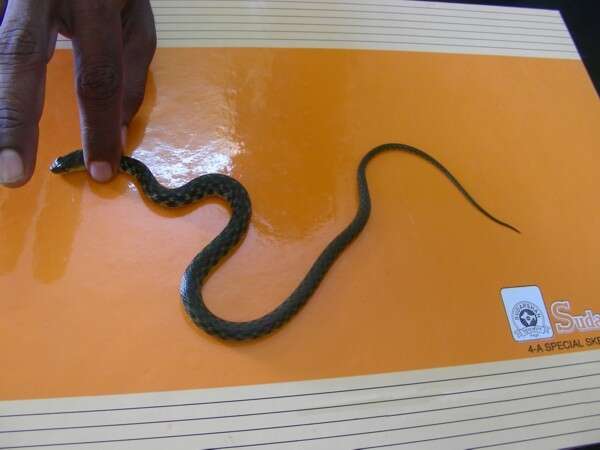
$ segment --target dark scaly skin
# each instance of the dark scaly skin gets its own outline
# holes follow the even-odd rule
[[[366,168],[370,160],[382,152],[399,151],[413,154],[430,163],[444,174],[476,209],[496,223],[519,233],[515,227],[494,217],[482,207],[475,200],[443,165],[422,150],[404,144],[388,143],[374,148],[362,158],[357,173],[359,204],[356,215],[347,227],[332,240],[319,256],[295,290],[274,310],[257,319],[244,322],[236,322],[225,320],[213,314],[206,306],[201,294],[202,286],[214,267],[237,245],[247,231],[251,216],[251,203],[246,188],[234,179],[222,174],[209,174],[198,177],[178,188],[170,189],[160,185],[147,167],[139,161],[125,156],[121,158],[121,170],[131,175],[137,180],[145,195],[155,202],[168,207],[178,207],[209,197],[220,197],[230,204],[232,212],[230,220],[223,230],[201,252],[196,255],[183,274],[180,286],[180,293],[185,309],[194,323],[208,333],[224,339],[245,340],[261,337],[280,327],[298,312],[316,290],[327,272],[340,254],[364,228],[370,215],[371,205],[366,176]],[[83,169],[83,153],[79,150],[56,160],[50,169],[56,173]]]

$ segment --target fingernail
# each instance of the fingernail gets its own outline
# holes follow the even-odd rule
[[[123,149],[126,147],[127,143],[127,133],[128,131],[127,126],[122,126],[121,129],[121,135],[122,147]]]
[[[24,175],[23,163],[21,158],[17,152],[11,149],[5,149],[0,152],[0,184],[8,184],[20,181]]]
[[[89,170],[92,177],[95,181],[101,182],[105,182],[110,180],[112,176],[112,169],[111,165],[107,162],[103,162],[94,161],[96,162],[91,162]]]

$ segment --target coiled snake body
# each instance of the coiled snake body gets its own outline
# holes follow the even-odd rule
[[[251,218],[251,204],[249,196],[243,185],[231,177],[220,174],[208,174],[200,176],[180,187],[172,189],[161,186],[146,165],[132,157],[123,156],[120,162],[120,169],[134,177],[138,182],[145,195],[155,202],[168,207],[176,207],[192,203],[207,197],[221,197],[231,206],[231,218],[223,230],[203,249],[193,259],[183,274],[180,286],[180,294],[185,309],[194,323],[208,333],[224,339],[244,340],[258,338],[280,327],[298,312],[314,292],[338,256],[363,229],[369,219],[371,204],[365,171],[370,160],[378,154],[388,151],[398,151],[410,153],[427,161],[443,173],[475,208],[491,220],[518,233],[515,227],[496,218],[479,205],[452,174],[438,161],[422,150],[405,144],[389,143],[374,148],[365,155],[360,162],[357,173],[359,204],[356,215],[349,225],[333,239],[321,253],[295,290],[278,306],[272,311],[257,319],[244,322],[236,322],[225,320],[213,314],[206,306],[201,294],[201,288],[211,271],[245,235]],[[77,150],[55,160],[50,169],[54,173],[63,173],[85,169],[82,150]]]

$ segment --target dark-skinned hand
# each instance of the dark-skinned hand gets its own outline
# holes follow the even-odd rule
[[[75,64],[75,86],[79,107],[81,131],[86,166],[93,179],[102,183],[110,180],[117,171],[128,125],[142,103],[149,65],[156,49],[156,34],[154,20],[149,0],[8,0],[5,16],[0,27],[0,184],[10,187],[22,186],[30,179],[34,171],[38,144],[39,122],[43,110],[46,67],[53,54],[58,33],[72,39]]]

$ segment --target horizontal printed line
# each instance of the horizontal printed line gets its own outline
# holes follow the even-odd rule
[[[183,41],[188,40],[203,41],[270,41],[275,42],[279,41],[283,42],[287,41],[294,42],[346,42],[372,44],[407,45],[424,46],[439,46],[457,48],[482,48],[502,50],[509,50],[532,51],[542,52],[563,53],[575,56],[577,53],[573,50],[563,50],[548,48],[516,47],[500,46],[473,45],[468,45],[445,43],[433,43],[421,42],[399,41],[368,40],[348,39],[326,39],[304,38],[278,38],[240,37],[203,37],[199,38],[173,37],[161,37],[158,41]]]
[[[72,426],[39,428],[16,430],[8,430],[0,431],[0,433],[19,433],[61,430],[84,429],[158,424],[221,419],[226,419],[261,415],[278,414],[285,414],[297,412],[314,411],[313,410],[362,406],[366,404],[395,402],[396,401],[411,400],[416,398],[402,398],[398,399],[391,399],[380,401],[357,403],[320,407],[303,408],[275,411],[217,416],[149,421],[133,422],[109,424],[103,424]],[[439,408],[411,411],[401,413],[387,414],[357,418],[336,420],[330,422],[339,422],[356,421],[377,418],[394,417],[406,415],[422,414],[450,410],[474,407],[495,404],[526,400],[537,398],[549,397],[586,391],[599,390],[600,386],[584,388],[534,395],[526,397],[522,397],[475,403]],[[438,394],[438,396],[447,394]]]
[[[64,446],[141,441],[187,437],[196,437],[212,435],[240,433],[258,431],[263,431],[271,429],[281,429],[302,426],[308,426],[325,424],[338,422],[336,421],[324,421],[312,423],[295,425],[286,425],[270,427],[262,427],[246,429],[231,430],[212,432],[190,433],[173,435],[153,436],[146,436],[134,438],[108,439],[89,441],[66,442],[24,445],[20,446],[0,447],[0,450]],[[443,425],[470,422],[472,421],[483,420],[529,413],[565,407],[600,403],[600,399],[595,401],[579,402],[567,405],[555,406],[528,410],[511,413],[505,413],[466,419],[462,419],[401,427],[389,428],[381,430],[372,430],[347,434],[286,441],[276,443],[288,443],[353,436],[372,434],[394,431],[399,431],[431,427]],[[600,413],[595,415],[578,416],[570,418],[564,418],[547,422],[535,423],[513,427],[511,429],[572,420],[577,420],[582,418],[595,417],[600,416]],[[213,450],[220,449],[235,448],[260,445],[271,445],[275,443],[261,443],[256,444],[222,447],[213,447]],[[473,434],[486,433],[490,431],[481,431]],[[367,448],[377,448],[382,446],[366,447]]]
[[[363,450],[368,449],[410,444],[433,441],[451,438],[489,433],[499,431],[503,431],[553,423],[561,422],[599,416],[600,414],[579,416],[529,424],[503,428],[479,431],[475,432],[450,435],[439,437],[385,445],[366,447],[356,450]],[[347,437],[397,431],[404,429],[400,427],[382,430],[376,430],[365,432],[350,433],[330,436],[282,441],[272,442],[267,442],[218,447],[214,447],[210,450],[221,450],[237,448],[252,447],[266,445],[272,445],[292,443]],[[424,427],[429,425],[418,426]]]
[[[278,22],[226,21],[193,22],[183,21],[161,21],[156,23],[158,26],[158,32],[172,30],[164,30],[159,26],[164,25],[196,25],[201,26],[224,25],[239,25],[262,26],[310,26],[362,28],[405,30],[433,31],[478,34],[503,35],[531,37],[536,38],[549,38],[562,39],[572,44],[570,36],[565,30],[554,34],[532,34],[526,33],[522,34],[511,32],[489,31],[479,31],[455,29],[400,26],[371,25],[344,23],[291,22]],[[179,28],[177,31],[186,31]],[[209,30],[212,31],[220,31],[218,30]],[[209,31],[205,29],[201,31]]]
[[[600,427],[598,428],[594,428],[574,431],[554,434],[537,437],[506,442],[499,443],[481,446],[471,447],[470,450],[474,450],[493,447],[496,447],[518,443],[528,442],[558,437],[595,431],[600,431]]]
[[[340,32],[293,30],[285,30],[281,29],[270,30],[221,29],[210,30],[204,29],[161,29],[160,32],[173,32],[177,33],[194,32],[215,33],[213,32],[238,33],[286,33],[311,34],[326,34],[343,36],[344,35],[389,36],[400,36],[408,38],[430,38],[454,40],[492,41],[497,42],[518,42],[524,44],[543,44],[543,42],[505,39],[481,38],[463,37],[432,35],[418,35],[402,33],[381,33],[359,32]],[[574,47],[571,43],[553,43],[546,43],[546,45],[552,45]],[[298,38],[304,40],[312,40],[312,38],[307,36],[306,38]],[[443,45],[456,45],[449,41]],[[171,39],[179,39],[179,37],[171,37]],[[206,37],[199,37],[196,39],[203,39]],[[278,40],[278,38],[273,37],[272,40]],[[211,39],[219,39],[217,38],[207,37]],[[183,39],[189,38],[182,36]],[[339,39],[331,39],[336,41]],[[165,40],[165,37],[160,38]],[[195,39],[195,37],[190,38]]]
[[[277,11],[336,12],[362,14],[378,14],[387,15],[392,14],[431,17],[441,17],[465,19],[511,22],[536,23],[558,25],[562,26],[560,19],[546,20],[514,19],[491,17],[470,16],[446,14],[429,14],[408,12],[380,10],[356,10],[336,8],[327,9],[319,8],[283,8],[256,6],[245,7],[227,6],[183,6],[179,7],[175,6],[154,6],[153,10],[168,9],[166,10],[183,9],[199,10],[203,9],[212,10],[234,10],[238,11],[243,10]],[[160,10],[156,15],[161,15]]]
[[[564,368],[593,364],[600,362],[600,360],[593,360],[565,364],[493,373],[461,377],[448,378],[436,380],[419,381],[385,385],[366,387],[342,389],[336,390],[293,394],[245,398],[228,400],[201,402],[196,402],[173,404],[164,404],[148,406],[138,406],[115,408],[108,408],[85,410],[70,410],[12,414],[8,414],[0,415],[0,418],[7,417],[14,417],[67,414],[87,413],[113,411],[131,410],[204,405],[242,402],[313,396],[317,396],[342,393],[376,390],[447,382],[452,381],[460,381],[469,380],[522,373]],[[596,373],[572,377],[542,381],[543,382],[559,381],[599,375],[600,373]]]
[[[203,14],[181,13],[164,14],[160,17],[256,17],[263,18],[267,17],[278,18],[292,18],[315,19],[335,19],[350,20],[373,21],[398,22],[407,23],[420,23],[433,24],[435,23],[453,25],[460,25],[501,28],[509,28],[546,31],[564,31],[565,27],[539,27],[512,25],[503,25],[479,23],[472,23],[460,22],[424,20],[391,18],[387,17],[375,18],[362,18],[343,16],[317,16],[299,15],[295,16],[278,14]]]
[[[461,46],[453,45],[429,45],[425,43],[417,45],[407,45],[379,41],[369,42],[343,42],[331,40],[320,41],[308,40],[255,40],[237,38],[231,39],[220,38],[214,39],[164,38],[158,38],[158,48],[210,48],[214,49],[223,48],[290,49],[350,50],[402,52],[415,52],[474,55],[491,56],[522,57],[579,60],[581,55],[576,51],[567,52],[549,49],[543,50],[534,50],[526,48],[505,48],[493,46],[487,47],[478,47],[466,45]],[[71,42],[67,40],[57,42],[56,48],[64,51],[72,50]]]
[[[560,422],[564,420],[575,420],[590,417],[596,417],[600,414],[579,417],[578,418],[554,420],[546,422],[536,423],[528,425],[508,427],[484,431],[475,432],[458,434],[435,438],[426,439],[402,442],[391,444],[363,447],[356,449],[357,450],[364,450],[397,446],[440,440],[444,439],[469,436],[487,433],[517,429],[526,427]],[[531,440],[536,440],[548,438],[556,436],[567,435],[585,431],[594,431],[600,429],[600,428],[593,428],[584,430],[558,434],[556,435],[551,435],[541,436]],[[236,447],[221,447],[210,449],[213,450],[218,450],[242,447],[240,446]],[[525,439],[521,442],[527,441]]]
[[[418,5],[411,3],[411,6],[402,6],[397,3],[393,4],[354,2],[313,1],[304,1],[300,2],[293,0],[269,0],[261,3],[306,4],[316,4],[321,5],[326,4],[340,6],[349,6],[382,7],[398,7],[431,10],[458,11],[473,12],[477,13],[486,12],[492,12],[496,14],[503,14],[543,16],[555,17],[557,13],[553,10],[512,7],[498,7],[482,5],[478,5],[481,9],[469,9],[467,4],[451,5],[447,7],[435,6],[430,6],[431,4]],[[176,0],[154,0],[151,4],[160,3],[183,3],[186,1]],[[220,0],[219,3],[232,2],[245,2],[249,7],[256,2],[252,1],[234,0]],[[203,0],[186,0],[189,2],[197,2]],[[511,11],[502,11],[498,9],[501,8],[506,10],[511,9]]]

